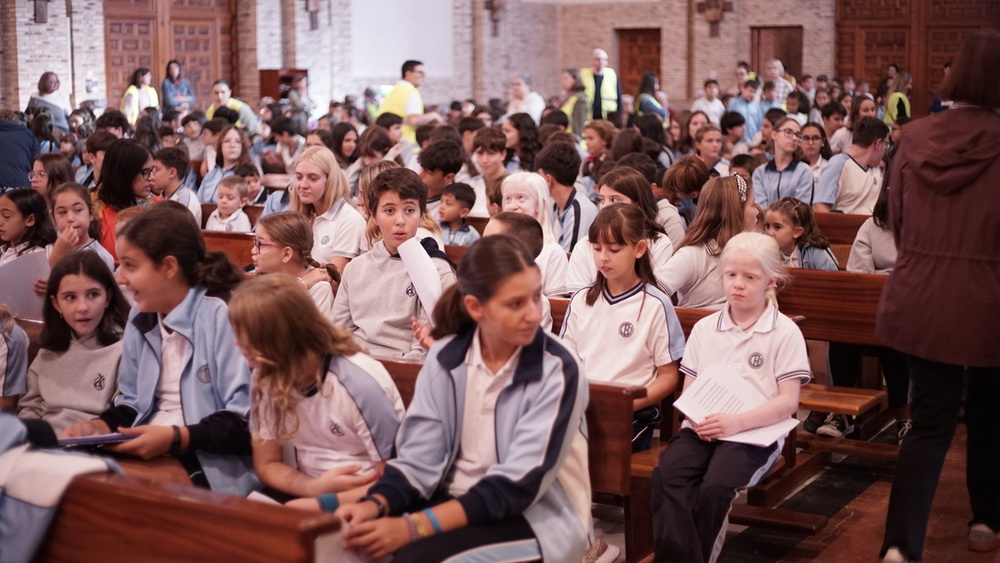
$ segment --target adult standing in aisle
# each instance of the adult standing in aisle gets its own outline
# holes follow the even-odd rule
[[[620,82],[614,69],[608,67],[608,54],[602,49],[593,49],[591,61],[593,67],[583,68],[580,71],[581,78],[587,98],[592,101],[592,119],[606,119],[609,114],[620,111],[622,94]]]

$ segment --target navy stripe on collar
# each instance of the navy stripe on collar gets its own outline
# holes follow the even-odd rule
[[[637,285],[617,296],[612,295],[606,285],[602,293],[604,298],[608,303],[613,305],[623,301],[639,293],[643,290],[644,284],[641,280]]]
[[[522,348],[521,354],[512,381],[516,383],[523,383],[540,380],[543,373],[543,355],[547,346],[548,338],[544,330],[539,327],[532,342]],[[464,364],[474,336],[476,332],[474,326],[457,335],[438,352],[438,360],[442,367],[450,371]]]

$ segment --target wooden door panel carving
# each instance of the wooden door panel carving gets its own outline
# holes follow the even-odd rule
[[[655,73],[662,82],[665,78],[661,76],[661,35],[659,29],[629,29],[617,31],[619,48],[619,73],[623,94],[636,95],[638,91],[643,73],[650,72]]]

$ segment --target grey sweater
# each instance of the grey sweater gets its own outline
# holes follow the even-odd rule
[[[19,402],[18,417],[30,419],[40,419],[50,422],[56,434],[78,422],[95,418],[108,407],[117,391],[117,379],[118,367],[122,352],[122,341],[103,347],[97,342],[96,336],[92,334],[82,340],[71,338],[70,346],[64,353],[41,349],[28,370],[27,392]]]
[[[415,340],[411,324],[412,316],[428,323],[428,314],[422,307],[401,259],[388,253],[382,240],[373,245],[372,250],[354,259],[345,267],[333,308],[333,321],[335,325],[346,329],[354,335],[359,344],[367,348],[373,356],[394,359],[422,359],[427,351]],[[443,289],[455,283],[456,277],[449,264],[438,258],[431,258],[438,271]]]

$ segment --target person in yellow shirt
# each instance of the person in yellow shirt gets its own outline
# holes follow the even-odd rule
[[[592,101],[592,119],[607,119],[608,114],[621,111],[622,92],[620,82],[614,69],[608,67],[608,55],[603,49],[593,49],[591,62],[593,67],[580,69],[580,76],[587,99]]]
[[[252,108],[244,102],[238,99],[232,97],[232,91],[228,81],[221,79],[214,82],[212,88],[212,92],[213,102],[206,111],[206,115],[209,120],[212,119],[217,108],[223,107],[227,107],[237,112],[239,116],[239,120],[236,125],[243,127],[247,133],[252,135],[258,133],[260,129],[260,124]]]
[[[418,89],[422,84],[425,75],[422,62],[414,60],[407,60],[402,66],[401,73],[402,77],[387,94],[380,108],[380,114],[391,113],[398,115],[403,118],[403,137],[411,142],[416,143],[416,127],[421,125],[444,122],[443,116],[436,112],[424,113],[424,109],[422,97]]]
[[[121,110],[126,116],[130,125],[134,126],[139,116],[140,111],[148,107],[154,107],[160,110],[160,106],[156,89],[151,86],[152,76],[150,69],[140,67],[133,72],[130,84],[123,95],[121,103]]]

